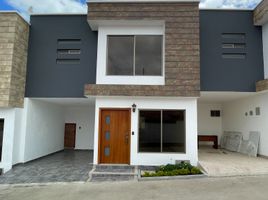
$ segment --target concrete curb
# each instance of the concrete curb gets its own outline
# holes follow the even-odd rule
[[[203,178],[207,178],[207,176],[203,174],[201,175],[190,175],[174,176],[169,176],[153,177],[140,177],[139,176],[138,181],[153,181],[168,180],[181,180],[192,179]]]
[[[84,184],[88,182],[84,181],[74,181],[72,182],[54,182],[38,183],[23,183],[7,184],[0,184],[0,187],[25,187],[40,186],[58,185],[62,185],[75,184]]]
[[[138,181],[150,181],[167,180],[175,180],[182,179],[180,180],[187,179],[194,179],[201,178],[205,178],[209,177],[203,172],[203,169],[202,172],[203,174],[192,175],[188,175],[172,176],[166,176],[150,177],[142,177],[141,174],[141,170],[139,170],[138,173]]]

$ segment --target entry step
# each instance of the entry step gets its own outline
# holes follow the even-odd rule
[[[122,165],[105,165],[101,164],[103,165],[95,165],[91,172],[89,174],[91,183],[92,182],[112,181],[123,181],[136,180],[138,176],[138,169],[136,166]]]
[[[95,165],[95,172],[113,172],[118,173],[116,172],[121,173],[134,173],[135,169],[135,166],[123,165]]]

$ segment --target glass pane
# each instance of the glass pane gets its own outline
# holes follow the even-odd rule
[[[105,121],[108,126],[110,123],[110,116],[105,116]]]
[[[139,152],[160,152],[161,150],[161,112],[159,111],[140,111],[139,122]]]
[[[108,54],[107,75],[133,75],[133,71],[134,43],[134,37],[132,36],[108,36]]]
[[[162,36],[136,36],[136,41],[135,62],[135,75],[162,75]]]
[[[105,138],[108,142],[110,139],[110,133],[111,132],[107,131],[105,133]]]
[[[163,139],[163,152],[185,152],[185,111],[180,110],[182,111],[163,111],[163,131],[162,135]]]
[[[107,156],[111,155],[110,154],[110,147],[105,147],[104,151],[104,155]]]

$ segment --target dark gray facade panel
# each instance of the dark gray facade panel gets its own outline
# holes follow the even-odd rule
[[[263,57],[262,38],[262,28],[253,25],[253,11],[240,11],[200,10],[200,41],[201,49],[200,47],[201,65],[201,91],[232,91],[251,92],[255,91],[255,82],[264,79]],[[230,49],[222,48],[223,43],[228,45],[234,43],[238,43],[238,45],[245,45],[245,49]],[[235,38],[230,38],[230,34],[236,34]]]
[[[97,32],[93,32],[88,25],[86,15],[54,15],[49,16],[32,16],[31,19],[28,60],[26,88],[26,97],[83,97],[84,89],[84,85],[89,83],[94,84],[96,81],[96,68],[97,46]],[[66,49],[74,49],[76,52],[80,50],[80,54],[66,55],[57,53],[57,49],[61,49],[62,52],[66,52]]]

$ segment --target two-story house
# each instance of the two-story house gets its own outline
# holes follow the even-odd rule
[[[267,114],[268,110],[267,51],[268,0],[264,0],[255,10],[199,10],[199,0],[90,0],[88,4],[88,15],[55,14],[45,15],[32,15],[29,24],[16,13],[8,12],[0,12],[0,135],[1,153],[0,168],[7,172],[14,164],[23,163],[67,148],[82,149],[90,149],[94,151],[93,164],[159,165],[186,160],[197,166],[198,160],[197,135],[210,134],[221,136],[224,131],[233,130],[243,131],[246,135],[248,131],[256,130],[261,133],[259,154],[268,156]],[[211,116],[216,110],[217,116]],[[256,116],[255,109],[259,111]]]

